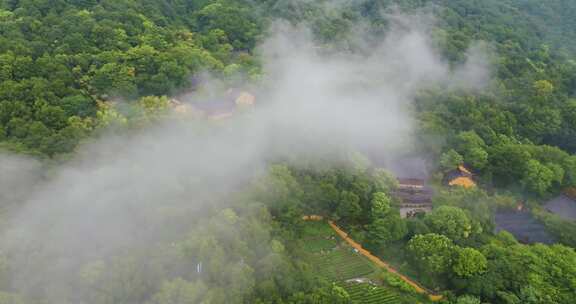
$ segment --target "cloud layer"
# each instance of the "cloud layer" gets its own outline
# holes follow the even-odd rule
[[[425,29],[421,26],[411,26],[410,17],[396,16],[390,31],[380,43],[362,55],[325,49],[314,44],[309,30],[280,23],[273,25],[272,34],[259,48],[264,62],[265,80],[255,92],[258,99],[254,109],[223,121],[193,121],[169,120],[136,134],[128,136],[109,136],[82,148],[75,159],[61,168],[41,185],[30,188],[35,183],[36,165],[18,158],[1,156],[0,167],[9,169],[0,171],[0,203],[7,205],[22,199],[21,207],[8,221],[1,237],[3,252],[17,266],[10,275],[14,288],[30,295],[40,287],[50,292],[46,296],[52,304],[66,297],[82,264],[97,259],[104,259],[127,251],[146,248],[167,237],[163,228],[170,224],[191,221],[204,210],[219,203],[228,192],[236,190],[258,173],[268,161],[298,154],[312,154],[328,158],[333,152],[354,149],[369,150],[392,158],[400,155],[413,146],[414,119],[410,101],[419,89],[430,86],[477,88],[487,81],[489,70],[481,53],[476,49],[470,50],[467,64],[451,69],[434,49]]]

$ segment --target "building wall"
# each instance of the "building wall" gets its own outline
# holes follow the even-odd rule
[[[430,205],[412,205],[408,206],[401,206],[400,210],[400,214],[402,218],[406,218],[411,216],[417,213],[427,213],[432,211],[432,206]]]

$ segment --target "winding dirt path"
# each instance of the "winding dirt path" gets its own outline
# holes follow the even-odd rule
[[[355,242],[352,238],[332,221],[328,220],[328,223],[335,232],[351,246],[357,250],[361,254],[377,265],[398,276],[404,281],[410,285],[419,293],[423,294],[427,294],[431,301],[438,301],[444,298],[440,295],[435,294],[428,290],[424,288],[414,281],[400,273],[393,267],[362,247],[359,243]],[[303,216],[303,220],[308,221],[321,221],[325,219],[321,216],[313,215]]]
[[[432,301],[438,301],[444,298],[440,295],[437,295],[422,287],[417,283],[405,276],[400,273],[394,268],[362,247],[361,245],[350,238],[346,232],[345,232],[332,221],[328,221],[329,224],[335,232],[347,242],[351,246],[357,250],[361,254],[377,265],[398,276],[404,281],[410,285],[419,293],[423,294],[427,294]]]

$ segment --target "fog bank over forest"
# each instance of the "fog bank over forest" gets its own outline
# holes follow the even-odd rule
[[[312,41],[310,32],[305,27],[295,27],[279,22],[273,24],[270,36],[258,48],[263,60],[265,80],[254,93],[258,98],[255,108],[223,121],[188,121],[180,119],[168,119],[137,134],[105,136],[80,148],[78,155],[64,166],[50,173],[50,179],[38,182],[39,170],[33,161],[4,155],[0,160],[0,201],[8,205],[17,200],[23,200],[22,207],[5,223],[7,227],[1,236],[3,253],[15,267],[9,278],[15,289],[26,295],[35,295],[42,289],[49,303],[62,303],[62,299],[82,299],[84,290],[72,288],[83,265],[96,260],[106,260],[130,251],[145,251],[179,238],[207,208],[224,203],[229,192],[237,190],[265,169],[267,162],[295,155],[319,155],[323,157],[356,149],[371,149],[390,156],[400,155],[414,146],[415,121],[412,115],[411,102],[418,89],[435,86],[457,89],[478,89],[489,83],[490,71],[484,53],[477,47],[470,49],[465,63],[452,69],[434,48],[429,35],[429,25],[410,21],[417,16],[396,15],[385,39],[362,55],[331,51],[317,47]],[[361,28],[354,34],[363,35]]]

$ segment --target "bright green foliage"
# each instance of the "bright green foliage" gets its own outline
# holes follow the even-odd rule
[[[364,278],[373,277],[378,271],[371,262],[360,254],[356,252],[350,247],[338,236],[334,232],[330,226],[325,222],[306,222],[304,226],[302,240],[306,249],[305,259],[310,262],[317,274],[321,277],[329,280],[344,288],[352,301],[355,303],[398,303],[399,299],[397,292],[393,291],[392,288],[404,292],[403,296],[413,292],[410,286],[396,276],[388,273],[382,275],[383,278],[389,279],[386,287],[369,284],[345,282],[347,280],[357,278]],[[294,303],[332,303],[330,302],[322,302],[326,294],[327,289],[320,292],[325,295],[322,296],[320,302],[310,302],[311,293],[307,293],[307,297],[301,296],[300,301]],[[324,243],[325,240],[331,240],[332,245],[318,250],[316,243]],[[332,239],[333,235],[338,242],[338,246]],[[341,299],[348,299],[344,295]]]
[[[434,0],[346,1],[323,6],[326,1],[210,0],[182,1],[103,0],[59,1],[28,0],[24,1],[0,0],[0,148],[13,151],[52,156],[70,152],[94,131],[131,129],[164,117],[169,95],[190,86],[189,80],[206,71],[234,86],[244,73],[255,79],[260,75],[257,59],[251,55],[264,33],[262,25],[277,17],[310,25],[315,40],[320,43],[319,52],[344,50],[363,56],[365,42],[360,42],[353,24],[360,22],[372,35],[369,41],[379,41],[390,26],[388,10],[391,6],[410,13],[425,6],[437,17],[436,26],[430,29],[432,44],[452,67],[462,63],[473,41],[486,41],[491,47],[492,86],[470,93],[435,87],[413,93],[418,149],[425,152],[446,172],[463,163],[471,167],[482,184],[539,197],[576,184],[576,61],[576,2],[567,0]],[[66,262],[47,265],[51,257],[31,243],[25,252],[2,252],[0,290],[0,304],[47,303],[57,296],[56,303],[231,303],[349,303],[358,299],[357,288],[324,282],[372,275],[373,265],[327,235],[313,245],[301,246],[299,236],[306,237],[302,214],[320,214],[336,220],[353,234],[365,237],[365,243],[404,254],[400,269],[454,293],[458,304],[499,303],[573,303],[575,298],[576,260],[574,249],[558,245],[521,245],[505,232],[493,235],[492,214],[495,208],[509,208],[518,202],[513,196],[489,195],[478,189],[439,190],[434,201],[436,210],[424,218],[409,219],[412,240],[404,243],[407,221],[400,219],[390,196],[398,182],[386,171],[371,168],[367,159],[355,153],[355,161],[340,168],[315,169],[276,164],[237,202],[223,208],[213,206],[204,218],[188,218],[189,210],[171,210],[177,217],[158,216],[160,210],[138,209],[163,225],[139,246],[107,259],[85,259],[67,290],[55,289],[40,275],[47,270],[71,266]],[[576,245],[576,225],[536,209],[535,213],[564,244]],[[381,287],[362,291],[362,300],[368,303],[396,303],[403,300]],[[23,271],[18,260],[26,258],[35,271]],[[311,265],[300,255],[306,250],[318,259]],[[129,100],[126,107],[107,102],[118,97]],[[21,287],[28,284],[35,286],[33,291]]]
[[[486,150],[486,145],[483,139],[474,131],[464,131],[459,134],[456,138],[456,144],[455,144],[457,151],[463,155],[464,162],[468,164],[473,168],[477,170],[481,170],[487,165],[488,161],[488,154]]]
[[[2,34],[0,40],[0,125],[7,140],[24,144],[28,150],[37,151],[51,156],[63,152],[70,152],[84,136],[66,130],[69,116],[94,117],[98,109],[97,102],[112,96],[132,99],[138,96],[167,94],[189,86],[191,77],[203,71],[221,73],[225,66],[236,63],[239,74],[255,68],[249,54],[262,28],[252,10],[236,1],[194,1],[187,3],[119,0],[115,1],[69,1],[47,4],[41,1],[0,1],[0,26]],[[45,128],[36,125],[31,131],[26,126],[40,121]]]
[[[526,164],[525,168],[525,172],[521,182],[525,189],[532,192],[542,195],[551,187],[553,182],[555,179],[555,172],[546,166],[542,164],[536,160],[529,160]]]
[[[430,213],[426,215],[425,221],[428,226],[433,232],[444,235],[455,241],[459,241],[468,238],[472,231],[472,224],[468,216],[465,211],[457,207],[449,206],[442,206],[437,208],[436,208]]]
[[[96,115],[98,120],[99,127],[116,128],[125,126],[128,122],[128,120],[125,116],[120,113],[113,107],[109,105],[105,105],[99,109]]]
[[[299,293],[290,298],[289,303],[306,304],[329,304],[333,303],[338,304],[349,304],[353,303],[351,298],[347,291],[343,288],[334,284],[331,286],[329,286],[306,293]]]
[[[456,304],[481,304],[481,300],[473,296],[465,295],[466,296],[462,296],[457,299]]]
[[[464,158],[459,153],[454,150],[450,150],[442,154],[440,161],[441,168],[445,171],[453,170],[454,169],[463,164],[464,160]]]
[[[201,9],[194,15],[196,23],[196,27],[202,32],[208,32],[215,29],[222,30],[235,49],[246,50],[250,50],[255,46],[256,38],[259,33],[259,29],[252,18],[252,15],[248,7],[238,5],[232,1],[225,1],[215,1]]]
[[[488,161],[488,153],[483,149],[479,147],[474,147],[476,148],[472,148],[466,152],[465,157],[466,162],[470,164],[473,168],[477,169],[481,169],[485,167],[487,165]]]
[[[370,211],[372,219],[374,220],[382,218],[389,214],[391,210],[391,199],[386,193],[380,192],[375,192],[373,196],[371,203],[371,209]]]
[[[483,254],[477,250],[473,248],[459,248],[454,259],[453,271],[457,275],[461,277],[470,277],[475,275],[480,274],[485,272],[487,268],[487,261]]]
[[[163,97],[148,96],[140,99],[137,104],[138,108],[141,112],[139,119],[148,122],[154,122],[166,117],[169,112],[169,101],[167,97],[163,96]]]
[[[351,299],[356,303],[375,304],[395,304],[401,302],[397,294],[383,287],[377,287],[370,284],[354,283],[350,284],[346,284],[345,288],[350,295]]]
[[[372,176],[375,184],[374,186],[376,191],[387,193],[397,188],[398,184],[397,180],[390,172],[380,168],[373,169]]]
[[[328,303],[343,304],[351,303],[351,299],[349,295],[345,289],[341,287],[334,285],[330,291],[330,294]]]
[[[531,246],[517,245],[502,247],[495,244],[490,244],[481,249],[488,260],[488,267],[486,272],[470,279],[467,292],[488,299],[501,300],[508,299],[522,303],[570,303],[573,299],[574,281],[570,281],[576,276],[576,254],[573,249],[559,245],[547,246],[540,244]]]
[[[352,252],[352,248],[346,246],[338,250],[331,252],[326,255],[319,256],[314,259],[314,263],[318,273],[324,277],[335,281],[346,280],[364,276],[372,273],[374,269],[370,262],[356,253]]]
[[[576,186],[576,154],[565,159],[564,165],[565,171],[565,175],[566,185],[571,186]]]
[[[555,90],[554,86],[550,81],[546,80],[539,80],[534,82],[533,86],[537,94],[541,96],[549,96]]]
[[[412,258],[420,270],[429,275],[439,275],[448,272],[453,260],[452,253],[454,246],[453,242],[448,238],[442,235],[431,233],[430,234],[420,235],[416,235],[407,243],[407,248]]]
[[[398,288],[403,291],[409,293],[416,293],[415,287],[409,284],[405,281],[398,275],[394,273],[388,272],[383,272],[381,277],[387,285]]]
[[[368,235],[368,243],[373,246],[378,247],[390,242],[396,241],[402,239],[407,233],[407,224],[401,219],[397,210],[391,208],[391,198],[386,193],[380,192],[375,192],[371,201],[370,217],[371,223],[365,227]]]

